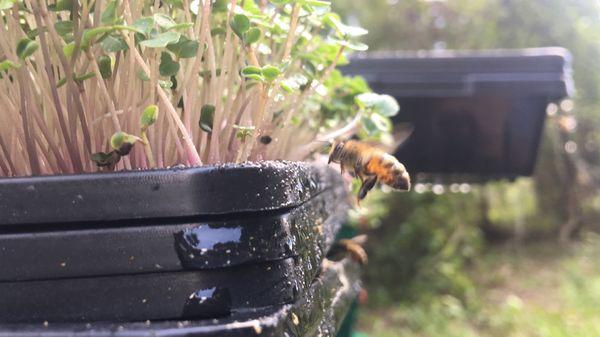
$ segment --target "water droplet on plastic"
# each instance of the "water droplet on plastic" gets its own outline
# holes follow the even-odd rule
[[[202,289],[191,294],[188,298],[184,307],[183,314],[183,318],[211,318],[230,315],[231,309],[231,296],[229,291],[227,288],[213,287],[212,288]]]

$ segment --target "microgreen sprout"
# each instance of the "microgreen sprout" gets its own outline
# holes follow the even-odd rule
[[[159,110],[157,105],[148,105],[144,110],[140,118],[141,136],[142,143],[144,144],[145,153],[150,167],[155,167],[156,163],[154,157],[147,133],[149,127],[157,121],[158,115]]]
[[[125,1],[117,0],[93,1],[0,0],[0,130],[0,176],[15,176],[163,167],[181,164],[192,166],[225,162],[270,159],[304,160],[311,152],[303,151],[314,142],[332,136],[347,136],[356,132],[363,137],[375,137],[390,130],[389,118],[397,109],[390,99],[366,95],[370,90],[363,80],[341,76],[335,67],[346,62],[347,52],[367,49],[359,40],[366,30],[344,24],[325,0],[269,0],[270,4],[256,0]]]

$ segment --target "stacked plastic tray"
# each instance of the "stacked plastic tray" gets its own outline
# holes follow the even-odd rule
[[[325,257],[347,212],[346,191],[340,176],[328,167],[286,162],[269,162],[261,164],[84,175],[4,179],[0,181],[0,284],[0,336],[102,336],[119,335],[204,336],[289,335],[308,336],[333,330],[357,290],[357,267],[350,261],[328,261]]]

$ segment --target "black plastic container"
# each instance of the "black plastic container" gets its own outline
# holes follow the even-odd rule
[[[573,91],[569,52],[561,48],[537,48],[518,50],[466,51],[458,52],[452,51],[405,53],[380,53],[366,54],[353,58],[350,64],[342,69],[345,74],[364,76],[374,91],[391,95],[399,101],[402,110],[393,122],[411,124],[414,128],[411,135],[395,154],[408,168],[411,173],[474,174],[491,177],[529,175],[533,172],[547,104],[569,96]]]
[[[356,263],[348,259],[336,262],[325,260],[322,271],[300,299],[291,304],[270,306],[261,308],[237,311],[227,317],[199,320],[177,320],[118,323],[103,322],[89,323],[10,324],[0,324],[0,337],[54,337],[58,336],[81,337],[152,337],[156,336],[173,337],[231,337],[250,336],[273,337],[315,337],[319,336],[330,337],[334,336],[350,306],[360,290],[359,274],[360,270]]]
[[[169,321],[194,320],[204,327],[208,323],[200,320],[243,316],[262,308],[278,308],[285,304],[305,301],[307,291],[321,271],[321,266],[348,209],[346,190],[340,175],[326,166],[287,162],[266,162],[258,164],[227,165],[212,167],[109,173],[102,174],[1,179],[0,187],[0,271],[0,336],[5,326],[13,332],[45,322],[76,328],[75,322],[110,321],[104,327],[122,323],[151,320]]]

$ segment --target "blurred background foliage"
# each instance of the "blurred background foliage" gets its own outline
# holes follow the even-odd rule
[[[365,41],[372,50],[469,49],[523,48],[550,46],[563,46],[572,52],[576,97],[548,106],[548,116],[534,176],[478,185],[460,185],[424,184],[421,193],[372,193],[362,208],[354,211],[351,218],[359,231],[369,233],[368,251],[370,259],[364,280],[370,298],[360,314],[359,336],[600,336],[600,269],[593,264],[600,259],[600,238],[594,233],[600,229],[600,99],[600,2],[593,0],[553,0],[537,1],[515,0],[378,0],[362,1],[338,0],[333,4],[347,21],[367,28],[370,32]]]

